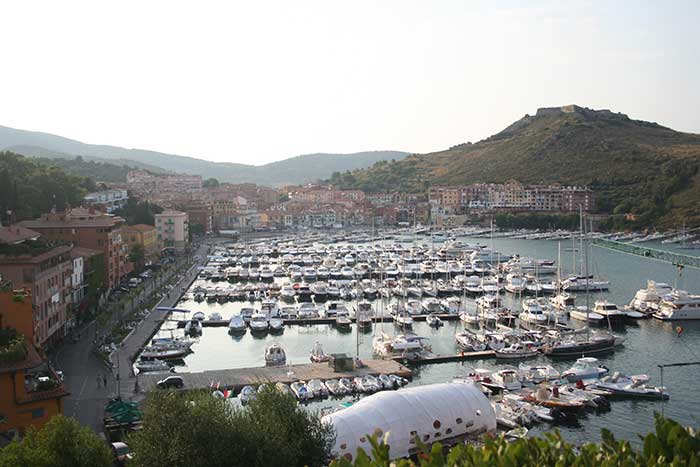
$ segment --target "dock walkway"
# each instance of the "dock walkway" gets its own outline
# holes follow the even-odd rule
[[[362,377],[366,375],[393,374],[407,378],[412,377],[412,370],[393,360],[370,359],[363,361],[365,367],[351,371],[336,372],[326,363],[313,363],[292,365],[216,370],[191,373],[177,373],[183,378],[185,390],[207,389],[214,385],[222,389],[230,389],[237,391],[247,385],[257,386],[263,383],[275,383],[279,382],[290,384],[296,381],[308,381],[314,379],[328,380],[332,379]],[[146,390],[154,388],[157,382],[169,374],[164,373],[152,374],[146,373],[139,376],[139,382],[142,388]]]
[[[322,318],[284,319],[284,325],[310,325],[335,324],[335,318]],[[229,322],[228,320],[220,320],[216,321],[208,320],[202,320],[202,327],[223,327],[228,326]],[[460,316],[456,314],[440,314],[439,316],[442,321],[456,321],[460,319]],[[385,316],[383,317],[372,317],[373,323],[381,323],[379,322],[389,323],[393,322],[393,316]],[[177,328],[184,328],[189,320],[170,320],[177,322]],[[416,315],[412,317],[415,321],[425,321],[427,316],[428,315]],[[351,318],[352,323],[356,322],[356,318]]]
[[[684,254],[641,246],[636,244],[632,244],[610,240],[602,239],[595,239],[593,245],[634,255],[665,262],[672,264],[676,266],[691,267],[700,269],[700,256],[696,256]]]

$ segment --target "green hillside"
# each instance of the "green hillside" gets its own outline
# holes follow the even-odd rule
[[[677,132],[654,123],[629,119],[626,115],[604,111],[596,111],[575,106],[539,110],[535,116],[527,115],[493,136],[474,144],[462,144],[441,152],[411,156],[395,163],[381,162],[367,169],[334,174],[330,181],[342,187],[378,191],[397,189],[405,191],[424,191],[433,184],[463,184],[479,182],[504,182],[512,178],[528,184],[555,183],[590,186],[598,195],[597,210],[603,213],[619,214],[614,223],[632,227],[677,226],[684,222],[690,225],[700,225],[700,135]],[[632,213],[637,220],[623,222],[622,214]]]

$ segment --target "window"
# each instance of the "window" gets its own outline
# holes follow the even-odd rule
[[[6,423],[7,420],[5,415],[4,414],[0,414],[0,424]]]
[[[32,419],[35,419],[44,417],[44,409],[42,408],[37,408],[32,410],[31,411]]]

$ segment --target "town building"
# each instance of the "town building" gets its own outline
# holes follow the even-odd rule
[[[31,293],[33,310],[29,318],[33,320],[33,330],[31,334],[34,340],[30,344],[43,348],[58,341],[64,337],[69,324],[69,306],[72,302],[73,292],[72,274],[74,266],[71,254],[73,246],[56,244],[37,237],[35,233],[21,241],[10,243],[0,243],[0,275],[5,280],[9,280],[18,286],[26,288]],[[0,231],[13,230],[18,234],[20,229],[13,227],[0,228]],[[0,238],[7,238],[8,233],[0,233]]]
[[[0,445],[24,434],[30,426],[40,430],[53,416],[63,414],[63,399],[68,395],[61,380],[45,359],[41,357],[32,343],[35,342],[33,318],[35,311],[31,290],[23,288],[16,289],[10,281],[0,282],[0,352],[4,356],[0,361],[0,426]]]
[[[148,199],[152,196],[157,195],[162,195],[166,193],[190,193],[202,191],[202,177],[198,175],[158,175],[142,170],[134,170],[127,173],[127,188],[138,197],[142,199]]]
[[[108,291],[115,286],[127,275],[131,272],[132,268],[127,259],[128,247],[122,240],[121,229],[125,222],[121,217],[103,213],[92,208],[74,208],[61,212],[44,214],[39,219],[19,222],[19,225],[38,232],[48,241],[62,241],[71,242],[74,246],[103,251],[105,264],[104,286]]]
[[[127,244],[130,252],[137,245],[141,248],[146,259],[151,259],[158,255],[159,251],[159,244],[157,230],[155,226],[144,224],[137,224],[130,226],[126,225],[121,228],[121,232],[122,240]]]
[[[111,189],[90,193],[84,197],[83,201],[86,205],[90,205],[99,209],[104,212],[111,213],[125,206],[128,201],[128,193],[126,189]]]
[[[175,251],[182,252],[189,242],[189,222],[187,213],[173,210],[165,210],[164,212],[155,215],[155,219],[157,232],[157,238],[164,248],[174,248]]]

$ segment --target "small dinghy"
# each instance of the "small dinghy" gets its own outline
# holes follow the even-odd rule
[[[309,391],[313,393],[314,398],[319,399],[327,397],[330,394],[325,384],[319,379],[315,379],[309,381],[307,385]]]
[[[291,383],[290,388],[299,401],[306,401],[314,398],[313,394],[306,385],[304,381],[300,381]]]
[[[426,316],[426,323],[430,326],[436,328],[438,328],[443,325],[442,321],[439,316],[435,313],[431,313]]]
[[[328,362],[330,360],[330,356],[325,353],[320,342],[317,341],[312,349],[310,354],[310,358],[311,362],[316,363]]]
[[[265,355],[265,362],[266,366],[278,366],[286,364],[286,355],[284,350],[280,345],[275,343],[266,348]]]
[[[330,395],[335,396],[341,396],[346,394],[344,388],[340,385],[339,381],[335,379],[325,381],[325,385]]]

